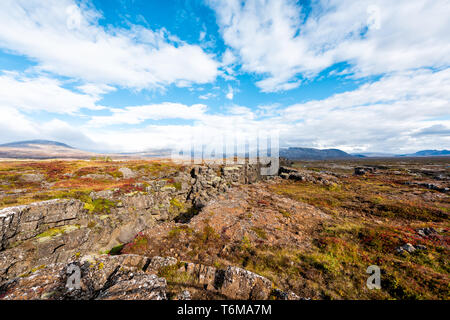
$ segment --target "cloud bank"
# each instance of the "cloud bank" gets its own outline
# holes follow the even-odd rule
[[[350,68],[345,72],[356,77],[362,77],[424,67],[439,67],[448,66],[450,62],[450,18],[450,3],[445,0],[392,1],[388,0],[332,0],[314,1],[308,6],[299,4],[295,1],[261,0],[240,1],[236,0],[222,1],[212,0],[208,2],[215,11],[223,39],[239,59],[243,70],[257,74],[264,78],[255,84],[266,92],[288,90],[300,86],[303,80],[315,77],[322,71],[339,62],[349,62]]]
[[[156,30],[130,23],[128,28],[102,24],[103,15],[88,1],[56,0],[2,0],[0,4],[0,48],[9,54],[26,58],[29,63],[23,71],[0,71],[0,142],[37,138],[57,140],[87,150],[134,152],[154,148],[166,148],[190,143],[192,134],[198,132],[214,140],[225,134],[229,136],[257,131],[279,130],[281,145],[325,148],[336,147],[351,152],[375,151],[379,152],[408,153],[421,149],[450,148],[450,2],[444,0],[390,1],[384,0],[362,1],[336,0],[301,2],[287,0],[205,1],[215,13],[217,27],[225,46],[212,52],[205,51],[219,41],[209,43],[211,26],[203,28],[197,44],[189,44],[163,28]],[[324,97],[298,102],[282,98],[319,78],[334,79],[336,87],[343,82],[354,83],[354,89]],[[162,94],[175,85],[177,94],[165,96],[151,95],[137,102],[117,102],[109,97],[135,96],[142,91]],[[262,105],[252,105],[252,98],[258,94],[268,97],[282,97],[276,102],[267,99]],[[248,94],[241,84],[241,79],[258,89]],[[195,97],[177,93],[190,90]],[[214,104],[222,99],[221,105]]]
[[[0,4],[0,46],[18,54],[24,55],[37,62],[37,69],[63,76],[75,78],[87,82],[115,85],[131,89],[162,88],[170,84],[181,85],[192,83],[205,83],[213,81],[218,75],[218,64],[212,55],[206,53],[198,46],[188,44],[171,36],[165,29],[153,30],[134,25],[127,29],[100,25],[99,20],[101,16],[99,12],[83,3],[79,6],[74,0],[50,0],[46,1],[30,0],[3,0]]]

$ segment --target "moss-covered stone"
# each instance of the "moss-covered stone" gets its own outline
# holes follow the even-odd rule
[[[78,225],[66,225],[61,227],[49,229],[39,234],[35,237],[39,242],[44,242],[50,240],[51,238],[59,236],[67,232],[69,232],[80,229],[80,225],[76,224]]]

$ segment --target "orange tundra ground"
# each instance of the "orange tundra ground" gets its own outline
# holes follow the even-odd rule
[[[292,290],[302,297],[317,299],[450,299],[449,230],[450,199],[448,192],[437,191],[426,187],[432,184],[444,188],[449,186],[449,158],[418,159],[324,161],[320,162],[296,162],[293,167],[312,176],[325,177],[329,183],[284,180],[280,178],[251,185],[236,186],[189,219],[178,219],[160,224],[138,235],[136,239],[122,248],[122,253],[136,253],[150,256],[161,255],[214,266],[237,265],[269,278],[277,286]],[[82,199],[94,190],[114,189],[121,193],[139,190],[150,180],[179,169],[177,165],[162,161],[97,161],[9,161],[0,163],[0,206],[4,207],[61,197],[75,197]],[[382,271],[382,290],[369,290],[365,285],[367,277],[366,270],[369,265],[379,265]],[[162,272],[173,289],[189,285],[189,279],[183,277],[173,269],[168,268]],[[378,168],[376,172],[358,176],[353,175],[353,168],[360,165],[372,165]],[[398,253],[397,248],[407,243],[421,248],[412,253]],[[134,178],[126,177],[118,170],[123,167],[127,167],[138,173]],[[424,234],[424,227],[432,231]]]

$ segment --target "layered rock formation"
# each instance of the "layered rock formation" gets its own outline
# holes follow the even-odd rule
[[[169,178],[149,181],[142,191],[134,191],[124,194],[116,194],[115,189],[91,193],[89,199],[59,199],[40,202],[28,205],[7,208],[0,210],[0,279],[4,296],[11,299],[20,298],[30,299],[41,298],[63,299],[68,298],[93,299],[151,298],[160,299],[166,298],[164,292],[165,280],[154,276],[158,269],[151,267],[158,259],[141,265],[144,257],[136,258],[124,256],[110,256],[104,255],[133,240],[138,233],[145,229],[165,221],[187,221],[207,204],[212,199],[235,185],[252,183],[261,179],[259,166],[247,164],[231,166],[201,166],[189,167]],[[203,266],[199,272],[196,265],[186,263],[179,268],[197,278],[197,282],[227,297],[239,299],[266,299],[272,290],[270,281],[244,270],[230,267],[225,270],[217,270],[212,267]],[[84,289],[74,295],[63,290],[63,284],[67,276],[64,271],[70,263],[77,263],[85,275]],[[125,272],[117,274],[116,265],[127,266],[130,260],[139,260],[141,264],[132,271],[132,276]],[[85,267],[85,263],[92,256],[103,268]],[[40,292],[21,292],[21,288],[33,288],[32,283],[39,284]],[[144,288],[142,292],[129,295],[130,290],[135,292],[137,288]],[[149,266],[154,271],[151,277],[146,270]],[[10,296],[11,288],[15,288],[14,293]],[[128,176],[134,173],[124,170]]]
[[[251,272],[235,267],[229,267],[225,269],[219,269],[198,264],[177,261],[176,259],[159,257],[148,258],[143,256],[126,254],[118,256],[86,256],[73,261],[67,264],[59,263],[48,265],[32,272],[32,276],[21,277],[4,282],[0,287],[0,299],[38,299],[61,300],[65,299],[90,300],[109,300],[113,299],[130,300],[168,300],[168,281],[159,274],[166,273],[170,270],[185,275],[187,284],[194,288],[189,291],[202,290],[208,291],[214,298],[241,299],[268,299],[271,295],[285,299],[299,299],[294,293],[277,290],[272,290],[272,283],[267,279]],[[70,285],[73,277],[73,270],[78,270],[79,284],[77,288]],[[179,299],[190,299],[190,292],[185,290],[183,295],[175,298]]]

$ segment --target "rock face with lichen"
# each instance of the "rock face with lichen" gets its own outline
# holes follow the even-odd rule
[[[118,194],[113,189],[90,193],[88,198],[50,200],[27,205],[0,209],[0,299],[48,299],[52,300],[73,299],[81,300],[106,299],[198,299],[202,298],[229,299],[266,299],[270,297],[293,296],[286,293],[272,291],[272,281],[259,275],[234,266],[216,267],[179,260],[181,258],[155,256],[151,258],[142,255],[128,254],[115,255],[126,244],[137,240],[141,231],[168,222],[182,223],[188,221],[216,198],[234,187],[258,182],[261,178],[258,166],[248,165],[229,166],[193,166],[167,178],[149,181],[137,191]],[[175,279],[184,286],[184,290],[174,291],[167,284]],[[129,177],[135,173],[125,169],[120,172]],[[77,286],[73,280],[74,276],[79,278]]]
[[[147,273],[143,271],[145,258],[131,255],[121,256],[104,256],[98,257],[87,256],[69,263],[58,263],[43,267],[32,272],[28,275],[7,281],[0,286],[0,296],[4,299],[24,299],[77,300],[108,300],[112,299],[133,300],[161,300],[166,299],[166,280],[153,273]],[[79,277],[79,286],[71,286],[73,273],[73,269],[78,271]]]
[[[268,299],[271,295],[275,298],[279,296],[294,297],[293,293],[286,293],[279,290],[272,290],[272,283],[268,279],[243,269],[235,267],[228,267],[224,269],[217,269],[213,267],[179,261],[173,258],[155,257],[151,258],[128,254],[117,256],[84,256],[68,263],[55,263],[32,271],[27,275],[9,280],[0,285],[0,298],[8,299],[85,300],[108,300],[112,299],[133,300],[164,300],[169,298],[168,285],[164,275],[169,276],[168,268],[186,277],[186,286],[190,290],[184,290],[175,298],[180,299],[189,299],[200,290],[208,291],[217,298],[238,299],[250,299],[255,300]],[[73,286],[73,270],[77,270],[79,279],[78,286]]]
[[[139,232],[156,224],[175,219],[182,221],[188,220],[218,195],[239,184],[253,183],[261,179],[258,165],[245,164],[230,166],[200,166],[188,167],[165,179],[149,180],[143,191],[135,191],[117,195],[113,189],[91,193],[88,199],[61,199],[45,201],[27,205],[7,208],[0,210],[0,281],[5,281],[27,273],[31,270],[56,263],[65,263],[79,255],[108,253],[111,249],[119,247],[133,240]],[[121,168],[121,173],[128,178],[136,174],[127,168]]]

